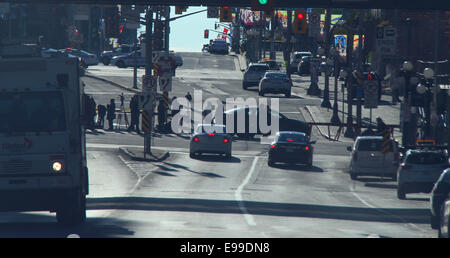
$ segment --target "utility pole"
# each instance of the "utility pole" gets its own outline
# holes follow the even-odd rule
[[[352,67],[352,63],[353,45],[354,33],[352,29],[348,29],[347,48],[347,54],[346,52],[347,60],[347,68],[349,72],[347,74],[347,99],[348,105],[347,124],[347,128],[344,134],[345,137],[350,138],[354,138],[355,136],[354,130],[353,127],[353,114],[352,110],[353,102],[353,88]]]
[[[153,10],[149,6],[146,12],[146,27],[145,48],[146,52],[145,59],[146,63],[145,70],[145,78],[151,78],[152,76],[153,65],[152,58],[152,44],[153,38],[152,34],[153,16]],[[151,153],[151,141],[153,113],[154,111],[154,98],[151,98],[151,102],[150,104],[151,110],[144,110],[143,113],[148,113],[148,117],[150,118],[148,131],[145,133],[144,144],[144,153]],[[156,90],[155,87],[157,86],[152,86],[152,93]],[[143,87],[143,91],[144,89],[146,87]],[[153,96],[156,94],[151,94]]]
[[[330,37],[331,17],[331,13],[330,9],[326,9],[325,22],[324,32],[325,42],[325,55],[328,60],[330,54],[330,52],[329,54],[330,46]],[[321,107],[331,108],[331,104],[329,100],[329,80],[328,67],[328,63],[326,64],[325,77],[325,85],[324,89],[323,100],[321,104]]]
[[[287,12],[287,35],[286,42],[285,55],[286,71],[289,78],[291,78],[290,62],[290,58],[292,47],[291,39],[292,37],[292,12],[293,11],[289,10]]]

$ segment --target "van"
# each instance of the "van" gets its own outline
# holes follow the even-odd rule
[[[396,180],[396,174],[400,159],[400,155],[398,142],[390,138],[389,148],[386,153],[382,153],[383,140],[383,136],[359,136],[355,141],[353,146],[347,147],[347,151],[351,151],[351,159],[349,167],[350,179],[355,180],[358,176],[365,175],[373,176],[390,177],[394,180]]]

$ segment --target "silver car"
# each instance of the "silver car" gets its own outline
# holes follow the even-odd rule
[[[232,141],[230,136],[226,133],[226,129],[224,125],[203,124],[199,124],[191,137],[190,142],[190,157],[193,158],[197,155],[200,155],[204,153],[211,153],[223,155],[227,158],[231,158],[232,152]]]
[[[266,72],[268,69],[269,71],[269,66],[266,64],[254,63],[250,63],[248,67],[244,73],[243,80],[243,89],[247,89],[248,86],[253,85],[259,85],[259,83],[262,78]]]
[[[355,180],[359,175],[380,176],[388,176],[395,180],[396,178],[396,173],[399,163],[400,157],[400,153],[397,141],[390,139],[389,148],[386,153],[382,153],[383,140],[383,136],[359,136],[355,141],[353,147],[347,147],[347,150],[352,152],[351,155],[351,159],[349,169],[351,179]]]
[[[99,61],[97,55],[90,53],[86,51],[72,48],[62,49],[63,52],[70,54],[74,56],[80,57],[85,65],[88,66],[94,65],[98,65]]]
[[[134,67],[134,62],[135,58],[134,55],[134,51],[130,53],[125,55],[113,56],[110,62],[111,65],[115,65],[120,68],[133,67]],[[137,66],[140,67],[144,67],[145,65],[145,59],[142,55],[141,51],[139,49],[137,52],[136,58]]]
[[[292,72],[297,71],[298,66],[300,62],[304,56],[312,56],[312,53],[310,52],[306,52],[307,51],[303,52],[294,52],[292,56],[291,63],[289,64],[289,68],[291,71]]]
[[[291,95],[292,82],[286,74],[281,72],[266,72],[264,76],[260,81],[259,86],[259,95],[263,97],[265,93],[281,93],[285,94],[286,97],[290,97]]]
[[[407,193],[430,193],[436,181],[437,181],[444,170],[449,167],[449,162],[447,152],[442,150],[408,150],[406,154],[403,162],[398,169],[397,174],[397,197],[400,199],[405,199]]]

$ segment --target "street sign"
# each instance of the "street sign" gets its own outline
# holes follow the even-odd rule
[[[389,129],[386,129],[383,133],[382,147],[381,152],[384,154],[388,152],[389,152],[390,147],[391,143],[390,137],[390,133]]]
[[[371,80],[366,80],[363,82],[364,96],[364,108],[377,108],[378,102],[378,85],[377,81]]]
[[[172,77],[170,76],[165,76],[163,77],[159,77],[159,87],[160,91],[167,92],[171,91],[172,89]]]
[[[153,88],[156,87],[157,83],[157,77],[152,75],[148,76],[149,75],[143,75],[142,78],[142,89],[145,91],[152,91]]]
[[[396,55],[396,51],[397,29],[391,26],[384,26],[386,27],[381,27],[377,28],[376,35],[376,44],[378,52],[382,55]]]
[[[138,95],[138,101],[139,109],[142,110],[151,110],[151,108],[153,104],[153,94],[150,92],[139,92]]]

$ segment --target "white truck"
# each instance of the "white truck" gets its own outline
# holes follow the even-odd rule
[[[89,192],[88,173],[86,158],[86,151],[84,121],[84,91],[82,82],[80,81],[78,59],[64,56],[49,58],[43,58],[37,55],[26,57],[27,51],[22,51],[16,47],[9,49],[3,46],[0,50],[0,185],[0,211],[46,211],[55,212],[58,223],[69,225],[74,225],[84,222],[86,218],[86,196]]]

